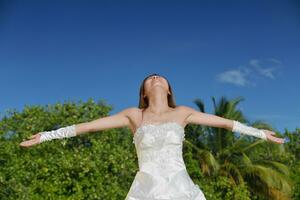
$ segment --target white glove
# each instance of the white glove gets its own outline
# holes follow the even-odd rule
[[[56,130],[40,132],[41,137],[40,138],[40,143],[54,139],[60,139],[68,137],[72,137],[76,136],[75,125],[74,123],[73,125],[65,127],[60,128]]]
[[[249,135],[260,138],[264,140],[267,140],[266,133],[265,135],[264,131],[250,126],[248,126],[237,121],[233,120],[233,127],[232,131],[235,132],[240,132],[238,133]]]

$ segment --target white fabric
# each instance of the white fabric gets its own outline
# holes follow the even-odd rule
[[[76,136],[75,128],[75,124],[73,124],[73,125],[65,127],[60,128],[56,130],[49,131],[45,131],[40,133],[41,137],[40,138],[40,143],[54,139],[59,139],[68,137],[72,137]]]
[[[160,124],[147,124],[139,127],[133,137],[133,142],[135,146],[138,158],[139,171],[136,174],[125,200],[206,200],[204,195],[199,186],[194,184],[186,169],[182,155],[182,144],[185,136],[184,129],[178,122],[165,122]]]
[[[266,133],[265,135],[264,131],[250,126],[247,126],[237,121],[233,120],[233,127],[232,131],[234,132],[238,132],[244,134],[256,137],[266,140],[267,140]]]

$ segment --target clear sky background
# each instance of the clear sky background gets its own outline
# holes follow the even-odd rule
[[[160,0],[116,1],[112,0],[86,1],[31,1],[6,1],[0,0],[0,110],[2,117],[6,110],[14,108],[21,112],[25,105],[44,105],[71,100],[76,101],[92,98],[96,101],[102,99],[113,106],[112,115],[127,107],[138,106],[140,83],[149,73],[160,73],[168,78],[173,88],[177,105],[184,105],[197,108],[193,101],[198,97],[204,101],[208,113],[213,113],[212,95],[218,100],[223,95],[229,99],[241,96],[245,98],[238,106],[250,121],[263,120],[269,123],[279,131],[292,130],[300,126],[300,97],[299,93],[300,79],[300,4],[295,0],[279,0],[275,1],[257,0],[249,1],[245,0],[227,1],[222,0],[192,1]]]

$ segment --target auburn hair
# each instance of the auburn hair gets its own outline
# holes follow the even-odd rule
[[[169,96],[167,98],[168,102],[168,106],[173,108],[177,107],[176,106],[175,102],[172,88],[167,78],[159,74],[155,73],[148,75],[142,82],[142,83],[140,87],[139,94],[139,106],[137,107],[145,109],[146,108],[149,106],[149,102],[148,97],[146,97],[144,98],[145,91],[144,88],[144,84],[147,78],[148,78],[155,75],[163,77],[167,82],[169,87],[170,94],[166,94]]]

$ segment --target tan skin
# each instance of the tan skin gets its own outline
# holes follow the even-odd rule
[[[149,99],[149,106],[144,110],[134,107],[127,108],[113,115],[101,118],[88,122],[80,123],[75,125],[76,135],[104,130],[112,128],[129,127],[134,135],[139,126],[145,123],[156,124],[169,121],[174,121],[181,125],[183,128],[188,124],[196,124],[227,129],[227,130],[232,131],[233,125],[233,120],[206,113],[201,112],[187,106],[176,106],[176,108],[169,107],[167,102],[167,93],[170,93],[167,80],[160,76],[154,76],[148,77],[144,84],[145,94]],[[29,140],[20,143],[20,147],[29,147],[40,143],[39,140],[40,136],[39,132],[29,137]],[[282,138],[275,137],[275,132],[263,129],[267,137],[267,140],[273,142],[280,144],[284,143],[284,139]],[[142,111],[143,113],[143,122],[141,121],[142,117]]]

